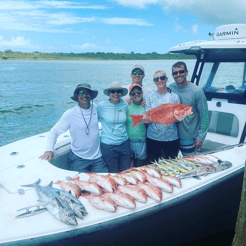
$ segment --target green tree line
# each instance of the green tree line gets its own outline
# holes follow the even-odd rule
[[[163,54],[159,54],[155,52],[149,53],[144,54],[131,52],[132,53],[111,53],[97,52],[75,53],[48,53],[40,52],[36,51],[31,53],[24,52],[13,51],[9,49],[2,52],[0,50],[0,59],[3,60],[147,60],[170,59],[195,59],[195,56],[190,56],[182,54],[168,54],[170,53]]]

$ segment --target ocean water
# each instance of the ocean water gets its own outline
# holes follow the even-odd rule
[[[93,102],[98,103],[108,98],[103,93],[104,89],[109,87],[111,82],[117,81],[124,85],[132,83],[130,75],[132,66],[140,63],[145,69],[145,76],[143,83],[147,86],[155,89],[152,79],[153,73],[158,69],[164,69],[169,77],[168,83],[174,82],[171,73],[171,67],[178,60],[157,60],[137,61],[133,60],[129,61],[116,61],[112,60],[104,61],[13,61],[0,61],[0,137],[0,146],[8,144],[21,139],[45,132],[49,131],[52,127],[66,110],[76,105],[76,102],[69,98],[73,95],[74,90],[79,83],[88,83],[99,91],[98,97]],[[189,70],[190,77],[196,60],[184,60]]]

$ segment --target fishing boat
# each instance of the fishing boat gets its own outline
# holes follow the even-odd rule
[[[47,212],[21,218],[17,217],[25,211],[18,211],[22,208],[27,208],[37,203],[38,197],[34,188],[21,186],[34,183],[40,179],[41,186],[47,186],[51,181],[56,182],[57,180],[66,181],[68,177],[74,178],[78,176],[82,180],[88,180],[88,174],[69,171],[67,159],[71,140],[69,132],[60,135],[55,146],[55,160],[50,162],[41,160],[37,158],[42,154],[46,144],[48,133],[44,133],[11,143],[0,148],[1,157],[0,174],[0,246],[26,245],[95,245],[130,245],[134,244],[143,245],[155,244],[158,240],[162,240],[163,245],[180,245],[221,232],[235,228],[240,200],[242,187],[246,156],[246,100],[245,96],[246,82],[246,24],[219,26],[214,33],[210,33],[210,41],[194,41],[178,45],[170,49],[170,53],[182,53],[196,56],[197,59],[191,81],[201,87],[204,91],[208,101],[210,125],[206,139],[202,147],[195,157],[202,159],[206,163],[224,161],[231,164],[230,168],[199,177],[198,176],[182,179],[182,188],[174,187],[172,193],[163,192],[162,200],[158,201],[148,198],[146,203],[136,202],[136,208],[130,209],[119,207],[113,213],[92,207],[86,198],[82,197],[79,198],[89,214],[82,219],[77,219],[78,225],[68,225],[56,219]],[[227,74],[227,81],[221,81],[220,74]]]

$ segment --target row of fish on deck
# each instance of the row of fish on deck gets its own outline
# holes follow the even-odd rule
[[[187,178],[195,178],[200,179],[199,177],[230,168],[232,164],[226,161],[222,161],[214,156],[207,157],[195,156],[197,157],[179,158],[172,160],[166,160],[162,159],[150,165],[136,168],[131,168],[123,172],[115,174],[100,175],[95,173],[86,173],[89,177],[88,181],[82,181],[79,176],[74,178],[67,177],[68,182],[63,182],[58,180],[55,184],[59,185],[60,189],[52,187],[53,182],[46,186],[40,186],[40,180],[30,185],[21,185],[24,187],[35,187],[40,199],[38,204],[18,210],[18,211],[25,210],[27,211],[19,215],[15,218],[21,218],[41,213],[48,210],[55,218],[69,225],[77,225],[76,217],[83,219],[88,213],[79,198],[81,196],[87,199],[94,208],[104,210],[111,212],[116,212],[118,206],[130,209],[136,208],[136,202],[146,203],[148,197],[158,202],[162,201],[163,193],[172,193],[174,188],[181,188],[182,184],[181,180]],[[33,207],[38,207],[34,210],[29,210]]]

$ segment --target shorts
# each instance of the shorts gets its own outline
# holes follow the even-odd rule
[[[185,157],[189,156],[194,155],[194,151],[195,151],[194,147],[195,139],[179,139],[180,149],[181,151],[183,156]]]
[[[69,154],[68,155],[68,161],[70,166],[70,170],[73,171],[77,171],[80,173],[96,172],[97,173],[108,173],[109,171],[109,170],[105,162],[102,157],[96,158],[98,159],[94,159],[88,160],[90,159],[84,159],[76,155],[70,150]]]
[[[147,152],[146,141],[138,140],[130,140],[130,144],[131,154],[135,156],[135,158],[139,159],[140,160],[145,160],[147,157]]]

